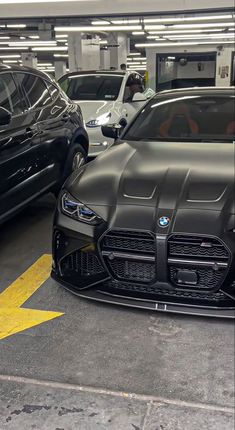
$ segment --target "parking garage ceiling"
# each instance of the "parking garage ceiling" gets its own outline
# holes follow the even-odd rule
[[[91,38],[95,35],[100,36],[100,49],[108,49],[109,44],[108,37],[110,33],[125,32],[130,39],[131,55],[136,56],[141,55],[141,66],[146,66],[145,48],[152,47],[169,47],[180,46],[184,47],[209,45],[214,47],[222,45],[234,46],[235,30],[235,16],[232,10],[222,10],[213,13],[207,12],[150,15],[114,16],[108,15],[101,17],[83,17],[71,18],[59,17],[43,19],[38,18],[24,19],[0,19],[0,61],[6,64],[21,64],[21,52],[33,52],[37,54],[38,60],[38,67],[44,70],[53,71],[53,64],[56,59],[68,60],[68,38],[70,34],[83,33],[85,38]],[[128,62],[133,62],[133,58],[129,58]],[[0,0],[0,12],[2,7]]]

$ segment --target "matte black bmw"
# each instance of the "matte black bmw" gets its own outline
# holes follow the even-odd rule
[[[0,65],[0,223],[9,218],[31,200],[48,191],[57,191],[62,185],[65,179],[78,167],[85,162],[88,152],[88,137],[83,125],[83,120],[80,108],[71,102],[54,81],[47,75],[34,69],[19,67],[12,67]]]
[[[234,317],[235,299],[235,146],[234,88],[203,88],[165,92],[156,96],[146,105],[127,129],[118,138],[119,126],[103,126],[103,134],[117,138],[114,146],[91,163],[83,167],[68,180],[61,193],[55,218],[53,245],[54,252],[53,277],[67,288],[80,296],[101,301],[161,311],[228,317]]]

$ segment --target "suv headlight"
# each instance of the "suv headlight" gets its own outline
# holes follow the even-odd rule
[[[110,112],[102,115],[93,120],[91,120],[85,125],[88,127],[97,127],[102,126],[108,124],[110,117],[111,119],[111,114]]]
[[[69,194],[70,193],[65,192],[62,196],[61,201],[61,208],[63,213],[68,216],[76,220],[87,223],[87,224],[94,225],[100,224],[103,220],[102,218],[97,215],[97,214],[82,203],[78,201]]]

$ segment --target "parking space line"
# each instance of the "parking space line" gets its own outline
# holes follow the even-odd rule
[[[21,307],[44,283],[50,277],[51,263],[51,255],[42,255],[35,263],[4,291],[0,295],[0,340],[43,323],[59,317],[64,313],[31,309],[26,309]]]
[[[51,256],[46,254],[41,257],[26,271],[15,281],[5,290],[0,294],[0,307],[5,307],[18,308],[24,304],[41,286],[45,281],[49,278],[51,269]]]
[[[208,411],[220,412],[232,415],[234,415],[234,408],[220,405],[204,403],[202,402],[186,401],[172,398],[172,399],[150,395],[140,394],[110,390],[105,388],[100,388],[88,386],[84,386],[68,383],[49,381],[31,378],[17,376],[7,375],[0,375],[0,381],[4,382],[8,382],[40,386],[57,390],[59,389],[64,390],[70,390],[79,392],[123,398],[132,399],[143,402],[151,402],[157,404],[165,404],[174,405],[180,407],[184,407],[200,409]]]

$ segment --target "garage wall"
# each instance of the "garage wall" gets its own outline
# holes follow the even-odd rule
[[[150,48],[146,50],[147,62],[148,77],[149,77],[148,83],[149,87],[156,91],[156,54],[165,54],[172,55],[177,54],[182,54],[182,50],[186,53],[207,52],[213,52],[217,51],[217,47],[215,45],[207,46],[192,47],[183,50],[176,47],[169,48],[166,52],[166,48],[162,49],[158,48]],[[231,75],[232,53],[235,50],[231,48],[224,48],[219,50],[217,54],[216,73],[216,86],[229,86],[231,81]],[[196,72],[201,74],[198,77],[204,78],[206,73],[214,75],[214,65],[205,64],[205,72],[200,72],[196,71],[198,62],[192,63],[188,63],[188,65],[183,67],[179,66],[175,72],[175,76],[182,78],[186,78],[186,74],[190,78],[194,77]],[[222,77],[221,67],[229,67],[229,72],[228,76]],[[210,76],[206,76],[207,78],[212,77]]]
[[[109,15],[116,14],[120,15],[125,14],[134,14],[136,13],[145,14],[153,12],[158,13],[179,11],[183,12],[188,11],[221,9],[221,0],[198,0],[196,3],[195,0],[137,0],[116,0],[113,2],[110,0],[71,0],[61,1],[57,0],[55,8],[55,2],[43,3],[38,3],[34,2],[25,4],[12,4],[6,0],[6,4],[0,4],[0,18],[40,17],[73,16],[84,16],[88,15],[92,16],[97,15]],[[223,9],[234,7],[234,0],[224,0],[223,5]]]

